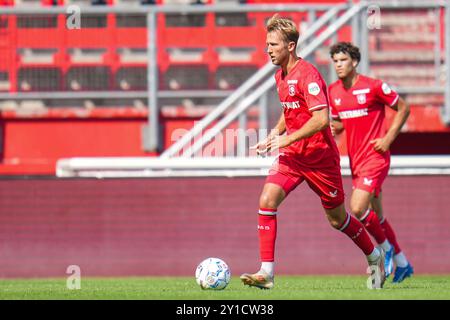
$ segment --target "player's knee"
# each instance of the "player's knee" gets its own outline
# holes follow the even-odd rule
[[[278,203],[276,199],[274,197],[267,193],[263,193],[260,197],[259,204],[260,208],[266,208],[273,209],[277,209]]]
[[[344,210],[340,210],[326,211],[327,218],[331,226],[336,229],[340,229],[343,224],[344,224],[346,217],[345,208]]]
[[[350,206],[350,210],[353,215],[357,218],[359,219],[363,217],[367,209],[359,205],[354,205],[354,204]]]
[[[341,227],[342,223],[340,220],[333,217],[329,217],[329,219],[328,219],[331,226],[335,229],[339,229]]]

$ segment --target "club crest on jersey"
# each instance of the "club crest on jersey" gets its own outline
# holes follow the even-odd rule
[[[338,98],[334,99],[334,101],[336,106],[340,106],[341,104],[341,99],[339,98]]]
[[[295,85],[289,85],[289,94],[290,96],[294,96],[295,94]]]
[[[357,97],[358,104],[365,104],[367,100],[366,98],[366,94],[370,92],[370,88],[364,88],[366,89],[355,90],[353,91],[353,95],[356,95]]]
[[[287,84],[289,85],[288,88],[288,92],[290,96],[294,96],[296,92],[295,87],[297,85],[298,81],[297,79],[289,79],[291,80],[287,80]]]
[[[366,94],[362,93],[363,94],[358,94],[357,96],[357,100],[359,104],[365,104],[366,102]]]

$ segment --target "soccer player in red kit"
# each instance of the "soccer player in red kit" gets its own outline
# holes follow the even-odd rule
[[[378,288],[382,286],[385,278],[384,269],[384,250],[375,247],[361,222],[345,211],[344,202],[344,194],[340,169],[340,159],[338,150],[329,126],[328,102],[326,84],[315,67],[297,56],[296,51],[299,34],[293,22],[275,15],[267,22],[267,51],[273,63],[281,67],[275,75],[276,83],[283,111],[277,124],[271,131],[267,138],[252,147],[260,154],[279,149],[281,152],[270,170],[265,182],[259,201],[259,224],[258,222],[261,266],[259,271],[253,274],[241,274],[241,281],[246,285],[269,289],[274,286],[274,254],[277,231],[277,215],[278,207],[290,192],[305,180],[320,198],[327,217],[332,227],[345,233],[362,250],[374,272],[375,282]]]
[[[360,53],[358,48],[347,42],[340,42],[330,48],[330,54],[339,79],[329,86],[329,93],[332,121],[331,127],[334,134],[338,134],[345,129],[347,134],[347,144],[352,174],[353,190],[350,203],[351,212],[361,221],[369,232],[386,252],[385,267],[387,277],[393,270],[393,259],[397,266],[394,276],[393,282],[400,282],[413,274],[413,269],[406,258],[399,246],[393,229],[383,214],[381,199],[381,186],[388,173],[390,162],[389,148],[409,115],[409,108],[403,99],[385,83],[379,80],[373,79],[357,73],[356,69],[360,59]],[[383,123],[385,116],[385,104],[397,111],[390,128],[386,131]]]

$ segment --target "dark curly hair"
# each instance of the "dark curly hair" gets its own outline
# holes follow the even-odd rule
[[[349,55],[353,59],[351,60],[356,60],[359,64],[361,57],[361,55],[358,47],[349,42],[339,42],[331,47],[330,50],[330,55],[332,59],[334,55],[338,53],[345,53]]]

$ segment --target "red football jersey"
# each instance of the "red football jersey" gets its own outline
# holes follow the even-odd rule
[[[332,118],[341,120],[347,133],[347,145],[351,168],[353,175],[361,175],[365,172],[380,168],[389,164],[390,159],[390,155],[389,151],[382,154],[374,150],[373,145],[369,143],[372,139],[381,138],[386,134],[386,129],[384,124],[385,112],[385,105],[392,106],[396,104],[400,96],[385,83],[380,80],[370,78],[359,74],[356,82],[351,88],[345,89],[342,81],[338,80],[329,86],[329,95]]]
[[[280,101],[284,111],[284,115],[287,133],[290,134],[301,128],[312,116],[312,111],[328,108],[328,101],[326,85],[322,77],[315,67],[307,61],[300,59],[287,75],[283,75],[282,69],[279,69],[275,75],[276,83]],[[332,136],[330,128],[326,128],[310,137],[298,141],[283,149],[282,152],[295,155],[297,160],[303,165],[317,167],[326,167],[333,166],[339,158],[339,152]]]

